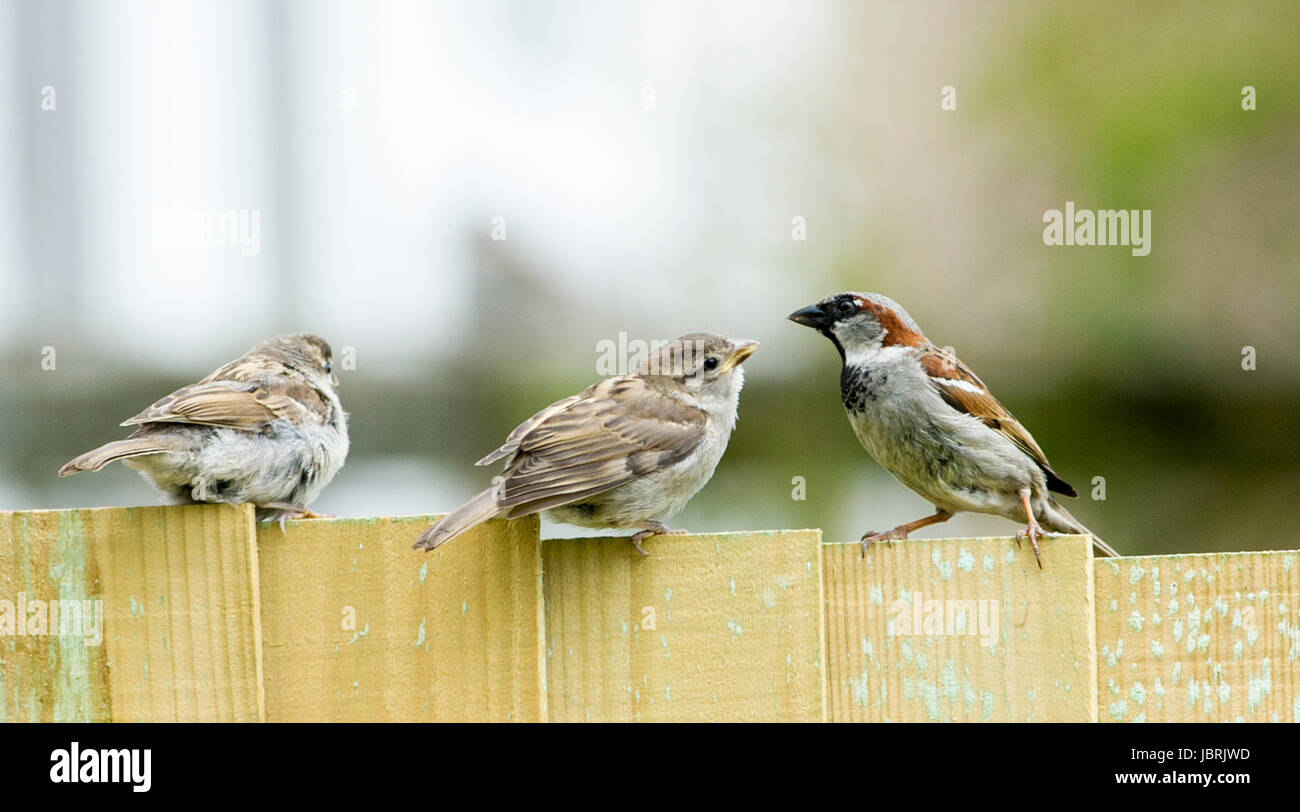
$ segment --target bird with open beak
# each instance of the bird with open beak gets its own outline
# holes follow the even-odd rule
[[[850,423],[860,443],[893,476],[935,506],[935,514],[880,532],[869,532],[862,537],[863,551],[874,541],[905,539],[911,531],[947,520],[960,511],[995,514],[1027,525],[1016,538],[1028,538],[1041,567],[1039,537],[1056,534],[1091,534],[1096,551],[1113,557],[1119,554],[1074,518],[1052,494],[1076,497],[1076,490],[1057,475],[1034,438],[993,396],[984,383],[957,358],[932,344],[901,305],[880,294],[847,292],[833,295],[788,315],[789,320],[818,331],[832,342],[842,357],[841,396]]]
[[[737,417],[738,400],[743,383],[743,363],[755,350],[758,342],[731,339],[708,333],[692,333],[666,343],[652,352],[629,374],[607,378],[572,396],[553,403],[513,429],[503,445],[477,462],[478,466],[505,460],[504,471],[483,491],[424,531],[413,547],[429,551],[493,516],[515,518],[539,512],[553,521],[594,528],[640,529],[630,539],[638,552],[645,554],[640,542],[649,535],[687,532],[668,528],[662,522],[674,516],[709,481],[726,448]]]

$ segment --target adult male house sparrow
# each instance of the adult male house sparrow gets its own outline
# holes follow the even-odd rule
[[[175,502],[254,503],[261,519],[315,516],[307,507],[342,467],[349,447],[346,418],[334,389],[331,347],[315,335],[293,334],[268,339],[196,383],[177,390],[120,425],[138,427],[125,439],[112,442],[77,457],[60,468],[60,476],[98,470],[115,459],[138,471]]]
[[[1074,497],[1078,493],[1057,475],[1031,434],[995,399],[981,380],[956,358],[931,343],[901,305],[880,294],[850,292],[833,295],[789,315],[791,321],[818,330],[836,346],[842,358],[841,395],[852,428],[865,449],[897,479],[937,507],[933,515],[863,536],[863,554],[872,541],[903,538],[916,529],[946,521],[957,511],[991,513],[1028,525],[1016,538],[1028,537],[1041,567],[1038,536],[1069,533],[1091,535],[1098,551],[1111,557],[1119,554],[1075,519],[1052,497],[1052,492]]]
[[[630,374],[606,378],[575,395],[553,403],[514,429],[503,445],[477,462],[483,466],[505,458],[505,469],[489,487],[426,530],[413,547],[429,551],[491,517],[514,518],[539,512],[556,521],[594,528],[641,528],[630,540],[644,556],[640,541],[651,534],[687,532],[669,529],[660,523],[678,512],[708,482],[724,452],[736,420],[739,394],[743,383],[742,363],[753,353],[758,343],[695,332],[658,347]]]

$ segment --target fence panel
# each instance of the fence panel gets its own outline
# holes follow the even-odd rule
[[[264,718],[256,584],[257,554],[252,506],[206,505],[202,506],[115,508],[0,513],[0,668],[0,720],[61,721],[257,721]],[[49,634],[57,599],[63,631],[72,632],[72,612],[79,610],[86,634]],[[91,646],[95,624],[100,623],[103,644]],[[19,622],[43,634],[16,634]],[[95,601],[102,601],[102,616],[98,615]]]
[[[1157,556],[1098,560],[1096,574],[1099,687],[1102,721],[1300,721],[1300,553],[1284,551]]]
[[[545,696],[541,633],[541,565],[536,518],[487,522],[428,554],[412,550],[410,546],[434,517],[313,520],[259,528],[263,636],[266,666],[267,718],[272,721],[544,721]]]
[[[914,540],[873,546],[863,560],[857,543],[825,545],[830,721],[1096,721],[1092,560],[1089,542],[1080,536],[1044,540],[1042,571],[1026,543],[1020,550],[1010,538]]]
[[[823,602],[821,585],[820,530],[653,537],[644,543],[650,555],[642,558],[626,539],[547,540],[543,545],[549,709],[552,721],[653,721],[824,720]]]

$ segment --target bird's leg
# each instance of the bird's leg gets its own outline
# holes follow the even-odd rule
[[[1018,545],[1021,538],[1027,537],[1030,541],[1040,570],[1042,569],[1040,550],[1037,540],[1039,536],[1046,535],[1039,525],[1033,513],[1030,503],[1030,493],[1027,488],[1019,492],[1019,496],[1027,516],[1027,526],[1025,530],[1017,533],[1016,539]]]
[[[630,539],[637,552],[644,556],[648,556],[648,554],[641,546],[641,541],[650,536],[663,534],[684,535],[691,531],[680,529],[675,529],[669,528],[657,521],[650,521],[643,524],[644,529],[634,534]]]
[[[864,558],[868,547],[874,542],[904,539],[913,531],[930,525],[944,522],[951,518],[953,514],[945,510],[936,508],[936,512],[932,515],[897,526],[888,531],[880,532],[868,532],[861,537],[862,549],[862,554]]]

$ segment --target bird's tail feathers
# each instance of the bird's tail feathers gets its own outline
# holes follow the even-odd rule
[[[1093,541],[1094,549],[1106,557],[1120,557],[1121,554],[1099,537],[1089,532]]]
[[[1041,524],[1050,531],[1056,532],[1091,536],[1095,551],[1106,557],[1120,557],[1120,553],[1081,523],[1062,506],[1054,500],[1049,500],[1048,509],[1040,519]]]
[[[413,546],[416,549],[431,551],[460,534],[483,522],[496,516],[500,511],[497,501],[496,486],[481,492],[425,530]]]
[[[132,438],[111,442],[83,454],[65,464],[59,471],[59,476],[64,477],[85,471],[97,471],[112,462],[127,458],[165,452],[173,450],[164,437],[151,436]]]

